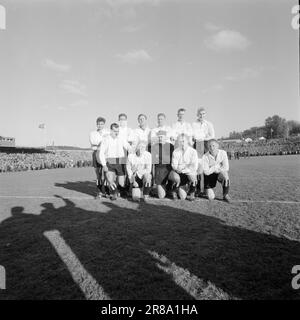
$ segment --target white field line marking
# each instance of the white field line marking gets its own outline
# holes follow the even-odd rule
[[[197,300],[228,300],[237,299],[230,296],[225,292],[221,289],[216,287],[214,284],[209,281],[205,281],[192,274],[186,269],[181,268],[164,256],[160,255],[156,252],[152,251],[147,251],[154,259],[158,261],[157,267],[162,270],[169,275],[171,275],[175,283],[183,289],[190,295]]]
[[[300,205],[300,201],[295,201],[273,200],[258,200],[236,199],[238,200],[231,199],[230,203],[258,203],[291,204],[295,204]],[[47,199],[59,199],[58,197],[52,196],[34,196],[4,195],[0,195],[0,198],[5,199]],[[65,197],[66,199],[73,200],[93,200],[96,198],[93,196],[88,196],[84,197],[80,196],[76,197],[75,196],[71,196],[69,197]],[[167,199],[149,198],[149,202],[155,201],[168,202],[173,201],[175,200]],[[208,200],[208,199],[196,199],[195,202],[209,201]],[[97,199],[97,201],[109,201],[108,197],[101,199]],[[128,201],[127,199],[119,198],[118,201]],[[176,201],[180,201],[182,200],[178,200]]]
[[[97,282],[85,269],[71,249],[64,240],[61,236],[59,231],[54,230],[50,231],[44,232],[44,236],[50,241],[52,245],[55,249],[57,253],[65,264],[70,272],[73,279],[78,285],[85,296],[87,300],[110,300],[110,297],[106,294],[101,286]]]

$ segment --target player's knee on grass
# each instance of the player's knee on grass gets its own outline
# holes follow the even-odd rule
[[[185,200],[187,197],[187,192],[184,190],[185,189],[181,187],[178,189],[178,193],[180,200]]]
[[[214,189],[209,188],[207,190],[206,188],[206,193],[209,200],[214,200],[215,198],[215,194],[213,190]]]
[[[171,182],[178,184],[180,184],[180,178],[179,174],[174,171],[171,171],[168,178]]]
[[[120,186],[121,187],[125,187],[125,176],[118,176],[118,183]]]
[[[164,186],[158,185],[157,188],[158,198],[160,199],[164,199],[166,196],[166,192],[164,188],[162,187]]]
[[[146,184],[151,185],[151,183],[152,179],[151,174],[145,174],[143,177],[143,182],[146,186]]]
[[[218,181],[224,186],[229,186],[229,175],[227,171],[223,171],[219,173],[218,177]]]
[[[112,172],[107,172],[106,175],[106,179],[110,187],[111,186],[115,183],[115,174]]]

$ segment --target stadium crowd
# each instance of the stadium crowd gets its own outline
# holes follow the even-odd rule
[[[60,168],[85,167],[92,165],[91,156],[91,152],[87,151],[54,151],[56,152],[34,153],[12,153],[0,152],[0,172],[11,172],[33,170],[53,169]]]
[[[220,143],[223,149],[227,151],[229,159],[238,159],[241,157],[266,156],[273,155],[283,155],[300,154],[300,137],[292,137],[294,138],[265,140],[249,142],[222,142]]]

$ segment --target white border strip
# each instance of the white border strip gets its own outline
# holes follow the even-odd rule
[[[228,300],[237,299],[232,297],[209,281],[205,281],[192,274],[186,269],[181,268],[164,256],[159,254],[154,251],[147,251],[153,258],[159,262],[156,264],[158,268],[162,270],[167,274],[172,276],[174,282],[183,289],[196,300]]]
[[[101,286],[97,282],[86,270],[72,251],[61,236],[59,231],[55,230],[51,231],[44,232],[44,236],[50,241],[52,245],[55,249],[57,253],[65,264],[70,272],[73,279],[78,285],[85,296],[87,300],[110,300],[110,297],[106,294]]]

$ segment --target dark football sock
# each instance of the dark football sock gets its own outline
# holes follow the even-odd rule
[[[152,188],[148,187],[145,186],[143,190],[143,194],[145,195],[149,195],[150,193],[150,189]]]
[[[189,193],[194,193],[196,188],[194,185],[195,184],[190,184]]]
[[[228,195],[229,191],[229,186],[223,186],[223,196],[226,197],[224,196]]]

